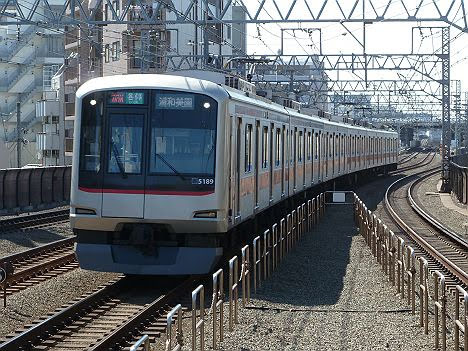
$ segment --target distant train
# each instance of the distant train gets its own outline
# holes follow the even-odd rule
[[[206,273],[243,232],[238,229],[272,209],[326,181],[370,169],[384,171],[396,168],[398,149],[398,138],[395,132],[365,128],[307,115],[245,92],[204,80],[166,75],[127,75],[93,79],[84,84],[77,92],[71,199],[71,225],[77,237],[76,253],[81,267],[86,269],[137,274],[173,275]]]

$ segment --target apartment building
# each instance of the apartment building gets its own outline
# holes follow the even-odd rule
[[[1,120],[0,141],[2,150],[7,150],[8,156],[0,158],[0,168],[16,167],[18,163],[16,150],[17,144],[17,103],[20,102],[20,110],[21,160],[20,165],[40,163],[41,156],[36,150],[36,133],[42,131],[42,119],[36,116],[36,101],[41,100],[45,92],[51,91],[51,78],[63,63],[63,33],[59,30],[51,30],[46,28],[29,25],[9,25],[0,27],[0,114]],[[52,7],[60,5],[64,2],[60,0],[55,1],[49,1]],[[39,6],[35,16],[39,18],[42,10]],[[18,10],[12,7],[8,10],[12,13]]]
[[[235,24],[210,23],[213,14],[217,17],[221,17],[226,0],[208,0],[209,12],[204,7],[204,3],[200,2],[190,10],[186,24],[168,24],[165,29],[170,35],[170,46],[167,53],[168,61],[168,70],[201,69],[222,69],[230,56],[245,56],[247,45],[246,25],[241,23]],[[167,15],[168,21],[176,19],[177,15],[183,14],[190,5],[190,0],[172,0],[174,8],[168,8]],[[245,11],[241,6],[230,5],[223,17],[226,20],[245,20]],[[197,25],[190,23],[194,21],[203,21],[207,25]]]
[[[75,92],[81,84],[94,77],[124,74],[149,73],[163,73],[179,70],[188,69],[192,66],[181,63],[188,58],[195,62],[194,56],[203,55],[206,51],[208,59],[202,67],[221,68],[225,60],[219,59],[220,55],[244,55],[246,48],[245,25],[226,25],[194,26],[188,19],[186,24],[165,24],[155,25],[137,24],[146,16],[164,21],[174,19],[177,13],[185,10],[189,4],[189,0],[173,0],[170,5],[158,7],[156,2],[151,0],[142,1],[120,0],[102,1],[98,6],[96,0],[89,0],[85,5],[104,20],[110,20],[122,14],[130,3],[129,10],[125,12],[125,20],[132,21],[132,24],[111,24],[95,29],[89,29],[83,25],[78,28],[67,28],[65,47],[65,57],[68,57],[64,74],[65,154],[67,162],[72,154]],[[235,17],[245,19],[245,14],[241,6],[231,6],[225,18]],[[210,11],[219,14],[223,7],[222,0],[209,0]],[[198,4],[189,15],[191,19],[204,18],[206,13]],[[207,31],[206,40],[207,45],[203,42],[205,27]],[[74,16],[79,16],[78,11]]]
[[[66,27],[65,46],[65,55],[66,59],[65,66],[61,75],[57,77],[60,93],[60,98],[63,102],[64,128],[64,136],[62,146],[65,158],[65,164],[70,164],[73,150],[73,138],[75,115],[75,93],[82,84],[89,80],[103,75],[103,46],[102,42],[104,30],[103,27],[96,27],[92,28],[83,24],[78,27],[74,26]],[[97,0],[90,0],[82,3],[83,9],[88,12],[93,11],[96,20],[102,20],[103,17],[101,7]],[[81,14],[78,10],[75,13],[75,18],[80,18]],[[67,15],[71,15],[68,11]]]
[[[168,50],[168,44],[170,40],[170,35],[165,30],[165,25],[125,24],[109,24],[103,30],[102,39],[103,59],[102,57],[103,73],[104,76],[120,74],[145,73],[163,73],[166,69],[166,62],[165,57]],[[113,0],[112,3],[113,12],[108,3],[103,2],[103,19],[109,20],[116,16],[120,16],[122,9],[126,8],[128,3],[135,4],[130,6],[125,19],[134,23],[139,21],[143,21],[145,17],[144,12],[151,18],[164,21],[166,17],[166,12],[163,7],[155,14],[156,2],[153,7],[153,1],[146,1],[142,5],[137,2],[129,0]]]

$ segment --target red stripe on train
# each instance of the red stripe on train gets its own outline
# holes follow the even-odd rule
[[[152,190],[136,190],[114,189],[97,189],[91,188],[79,187],[79,190],[82,191],[92,193],[102,193],[125,194],[133,194],[142,195],[146,194],[151,195],[165,195],[188,196],[202,196],[209,195],[214,193],[214,191],[192,192],[194,191],[174,191]]]

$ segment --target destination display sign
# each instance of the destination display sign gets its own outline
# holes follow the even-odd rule
[[[145,93],[143,92],[121,91],[113,91],[108,94],[108,103],[111,104],[134,105],[141,105],[145,104]]]
[[[187,94],[156,94],[156,109],[175,110],[194,110],[195,103],[195,99],[193,95]]]

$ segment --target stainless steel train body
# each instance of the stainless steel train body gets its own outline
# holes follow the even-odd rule
[[[77,93],[71,200],[71,225],[77,236],[77,256],[81,266],[86,269],[134,274],[199,274],[207,272],[221,255],[230,235],[235,235],[235,228],[271,207],[322,182],[367,169],[395,165],[397,161],[397,133],[365,128],[309,116],[260,98],[250,97],[244,92],[206,81],[183,77],[159,75],[128,75],[93,79],[82,86]]]

